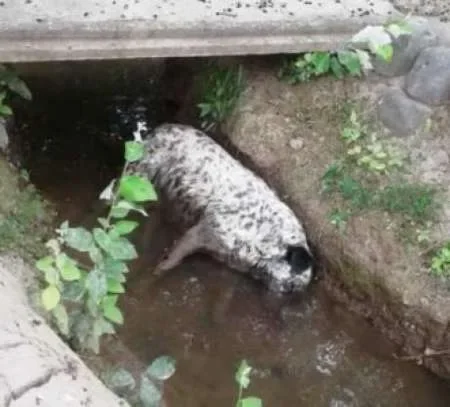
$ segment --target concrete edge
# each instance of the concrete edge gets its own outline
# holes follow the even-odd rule
[[[263,20],[218,20],[214,19],[210,21],[200,20],[180,21],[139,19],[125,20],[112,19],[107,21],[90,22],[78,21],[71,21],[69,27],[67,21],[43,21],[39,23],[20,24],[15,27],[7,26],[3,29],[0,23],[0,39],[5,40],[26,40],[49,39],[57,38],[67,40],[94,39],[117,39],[121,38],[142,39],[216,37],[279,35],[301,35],[356,31],[368,25],[376,25],[385,23],[387,19],[396,18],[401,18],[403,14],[391,11],[391,13],[353,17],[343,17],[327,14],[319,16],[313,15],[309,19],[307,15],[301,21],[297,18],[280,19],[275,18]]]
[[[193,57],[208,56],[281,54],[299,53],[314,50],[330,50],[336,48],[351,37],[356,32],[348,32],[342,33],[307,35],[303,34],[287,36],[283,35],[267,36],[236,36],[215,38],[205,37],[188,38],[184,37],[159,39],[121,39],[61,40],[57,38],[50,40],[37,39],[33,40],[0,41],[0,61],[4,63],[13,62],[31,62],[77,60],[121,59],[138,58]]]

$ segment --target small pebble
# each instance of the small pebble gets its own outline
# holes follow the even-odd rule
[[[299,150],[303,148],[304,144],[304,140],[301,138],[294,138],[289,141],[289,145],[292,149],[297,150]]]

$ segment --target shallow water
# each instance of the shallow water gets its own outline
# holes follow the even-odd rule
[[[311,406],[315,407],[374,406],[450,406],[450,387],[411,363],[393,360],[393,347],[367,324],[328,299],[319,282],[307,295],[277,300],[269,296],[261,285],[234,272],[203,256],[194,256],[163,279],[155,280],[150,271],[163,250],[177,235],[177,231],[165,223],[159,211],[155,209],[147,223],[139,228],[134,238],[141,257],[134,265],[128,284],[127,295],[122,302],[126,323],[119,333],[119,341],[107,340],[102,353],[107,361],[119,363],[135,371],[161,354],[170,354],[177,359],[177,371],[164,388],[168,407],[233,406],[236,390],[233,378],[237,363],[245,357],[255,369],[249,393],[262,397],[265,406]],[[95,204],[97,195],[121,167],[121,139],[134,117],[144,115],[152,125],[174,115],[174,104],[163,103],[164,87],[151,77],[156,75],[154,68],[128,62],[96,64],[94,73],[88,65],[58,65],[60,75],[50,74],[56,69],[46,67],[37,74],[26,76],[35,96],[35,102],[26,106],[17,106],[17,136],[12,146],[13,156],[25,166],[32,180],[47,198],[57,205],[62,219],[89,225],[101,209]]]

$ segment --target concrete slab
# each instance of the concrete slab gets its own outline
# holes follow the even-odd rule
[[[367,24],[379,24],[399,14],[389,0],[82,0],[1,0],[0,5],[0,62],[151,57],[263,54],[300,52],[313,49],[332,49]]]

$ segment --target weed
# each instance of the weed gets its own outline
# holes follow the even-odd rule
[[[435,198],[436,190],[428,185],[402,183],[387,186],[377,193],[374,197],[376,206],[385,211],[392,214],[400,214],[407,219],[416,222],[424,222],[432,217],[436,209],[436,205]]]
[[[293,58],[284,60],[283,64],[278,74],[280,78],[285,80],[290,84],[294,84],[302,82],[306,82],[316,77],[332,74],[337,78],[340,79],[347,75],[354,76],[361,76],[361,66],[360,61],[356,52],[352,51],[324,52],[319,51],[317,52],[309,52]]]
[[[17,95],[21,97],[26,100],[32,100],[32,95],[29,89],[23,80],[21,80],[13,70],[8,68],[4,65],[0,65],[0,117],[5,117],[9,116],[13,114],[12,110],[7,103],[8,96],[12,93]]]
[[[293,58],[285,60],[279,72],[279,77],[292,84],[308,81],[313,78],[331,74],[340,79],[346,76],[361,76],[363,72],[373,68],[370,58],[376,58],[390,63],[393,55],[392,37],[396,38],[402,35],[409,35],[411,31],[408,25],[403,21],[399,21],[377,26],[369,26],[360,31],[339,49],[334,51],[319,51],[309,52]]]
[[[375,132],[371,131],[370,126],[362,120],[354,107],[348,109],[344,124],[340,134],[346,150],[344,156],[329,166],[322,177],[322,191],[325,195],[338,197],[346,205],[345,209],[333,209],[328,216],[330,222],[342,231],[351,216],[365,210],[383,211],[393,215],[398,215],[405,221],[419,226],[428,225],[428,221],[433,218],[437,206],[435,200],[436,191],[432,186],[403,182],[392,183],[385,177],[395,170],[402,168],[406,157],[386,141],[379,141]]]
[[[240,365],[235,375],[235,379],[238,385],[238,397],[236,402],[235,407],[262,407],[263,405],[261,399],[256,397],[249,397],[243,398],[243,390],[248,388],[250,384],[250,376],[252,369],[252,367],[248,365],[247,361],[243,360]]]
[[[354,159],[357,165],[362,167],[371,172],[382,173],[386,174],[392,170],[402,168],[405,157],[399,150],[385,141],[379,140],[376,132],[370,130],[368,125],[363,122],[355,110],[351,110],[347,122],[341,131],[341,137],[347,147],[347,155]]]
[[[82,227],[70,227],[66,220],[57,230],[57,237],[48,241],[46,246],[51,253],[36,262],[36,266],[43,274],[46,284],[41,294],[42,305],[52,316],[58,329],[65,338],[74,340],[79,346],[98,352],[100,338],[105,334],[111,334],[115,332],[114,324],[123,324],[123,316],[117,304],[119,295],[125,292],[124,284],[128,270],[127,262],[134,260],[137,256],[134,246],[126,237],[138,226],[137,222],[123,219],[132,211],[147,215],[140,203],[157,200],[157,196],[150,182],[145,178],[128,173],[129,164],[141,159],[144,154],[144,146],[140,137],[140,125],[135,134],[135,141],[126,141],[125,146],[125,165],[119,180],[113,180],[99,197],[110,203],[110,209],[107,217],[98,219],[99,226],[90,231]],[[83,266],[68,254],[69,250],[88,257],[89,265]]]
[[[230,68],[226,67],[212,66],[201,79],[202,85],[200,98],[201,102],[197,106],[199,109],[199,116],[202,121],[202,128],[208,130],[223,122],[228,117],[232,114],[245,87],[242,67],[240,66]]]
[[[342,223],[337,220],[341,218],[346,221],[350,215],[366,210],[379,210],[384,211],[393,215],[401,215],[405,220],[422,224],[433,217],[437,206],[435,199],[436,190],[428,185],[415,184],[406,182],[401,184],[390,184],[381,189],[376,186],[367,185],[347,174],[348,167],[341,171],[337,171],[334,163],[327,170],[322,178],[322,188],[324,192],[330,195],[338,195],[349,207],[348,211],[337,211],[332,212],[334,215],[330,220],[333,224]]]
[[[343,231],[344,230],[347,222],[351,214],[349,211],[345,211],[337,209],[333,209],[328,215],[328,218],[331,224],[333,224],[338,230]]]
[[[172,357],[163,355],[155,359],[141,375],[138,382],[127,369],[120,368],[107,372],[102,378],[106,385],[119,396],[127,399],[132,406],[153,407],[159,407],[162,403],[163,391],[162,384],[174,375],[176,368],[176,362]]]
[[[450,277],[450,242],[448,242],[442,247],[441,247],[433,257],[431,261],[431,273],[436,276],[440,277],[444,277],[446,278]]]

